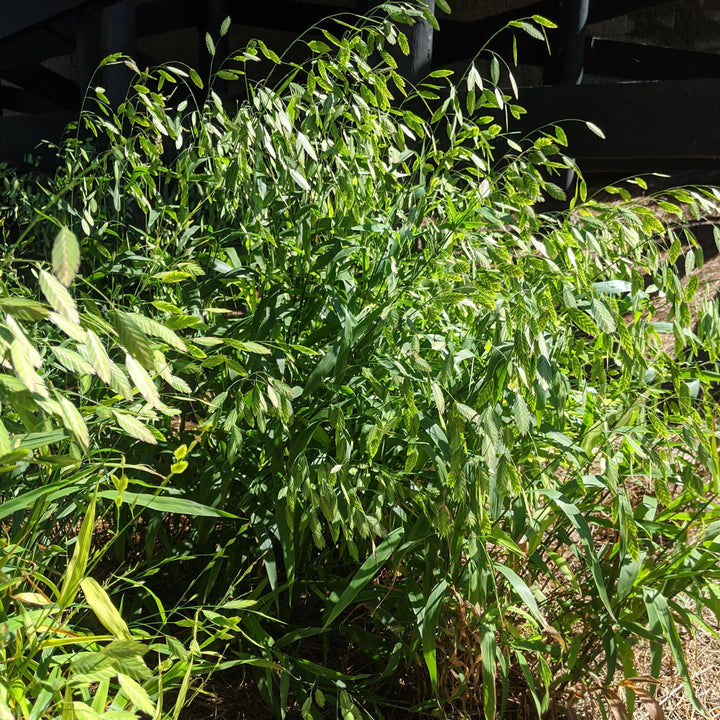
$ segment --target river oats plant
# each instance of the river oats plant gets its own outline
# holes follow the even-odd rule
[[[656,719],[663,715],[652,694],[666,649],[694,699],[679,629],[704,626],[720,614],[718,489],[720,482],[714,389],[720,321],[716,305],[707,302],[695,327],[689,312],[703,255],[685,225],[718,207],[714,189],[675,189],[652,206],[621,195],[613,205],[588,200],[582,178],[562,211],[548,211],[544,200],[565,197],[556,181],[572,166],[562,128],[545,128],[526,138],[512,131],[522,107],[497,83],[510,69],[492,55],[487,79],[473,65],[459,83],[441,69],[413,89],[398,76],[392,53],[409,51],[398,25],[417,11],[394,4],[372,19],[346,21],[303,45],[311,59],[295,65],[256,40],[221,66],[216,77],[245,87],[238,106],[227,104],[191,69],[172,64],[144,72],[122,57],[135,74],[126,102],[113,109],[100,87],[58,153],[59,167],[51,177],[1,172],[0,273],[0,529],[0,718],[177,718],[210,672],[229,672],[237,684],[253,685],[277,717],[502,716],[525,691],[538,715],[591,694],[619,720],[640,701]],[[508,28],[542,37],[550,24],[536,15]],[[640,675],[636,657],[649,645],[653,677]],[[670,321],[655,319],[662,306],[670,306]]]

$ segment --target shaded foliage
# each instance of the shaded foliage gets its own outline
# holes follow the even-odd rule
[[[502,61],[493,59],[488,81],[473,66],[460,84],[438,70],[415,90],[396,75],[389,44],[407,52],[406,41],[389,19],[307,43],[313,58],[302,66],[285,62],[257,40],[221,67],[220,79],[243,82],[246,64],[263,60],[274,67],[268,82],[246,82],[246,100],[230,111],[211,88],[202,105],[183,89],[204,84],[194,71],[173,65],[138,72],[130,95],[117,111],[99,90],[60,151],[61,167],[52,178],[2,176],[0,479],[3,531],[0,714],[9,717],[177,717],[194,678],[232,667],[246,667],[268,705],[281,717],[294,702],[305,717],[382,715],[393,702],[419,713],[475,702],[489,719],[505,711],[511,677],[522,676],[539,714],[577,681],[597,678],[596,693],[613,704],[615,673],[636,677],[634,647],[649,641],[657,670],[666,643],[692,694],[676,627],[700,622],[703,607],[718,615],[717,435],[707,389],[718,374],[664,353],[658,336],[672,332],[676,349],[705,349],[714,364],[719,313],[708,304],[694,333],[688,304],[698,284],[681,284],[675,262],[684,252],[688,267],[703,261],[683,223],[717,206],[714,190],[678,189],[661,207],[678,215],[677,224],[664,228],[650,207],[624,199],[610,206],[589,201],[581,178],[565,212],[544,212],[542,200],[565,196],[553,180],[572,167],[560,127],[519,138],[510,131],[522,108],[498,86]],[[362,673],[336,664],[344,648],[365,654]],[[622,686],[654,709],[645,679]],[[397,678],[420,676],[411,697],[396,697]],[[536,16],[513,28],[541,35],[548,24]],[[658,323],[653,316],[663,302],[673,306],[672,322]],[[393,20],[406,20],[409,9],[394,7]]]

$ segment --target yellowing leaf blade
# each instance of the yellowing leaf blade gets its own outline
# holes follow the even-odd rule
[[[62,285],[69,287],[78,272],[80,265],[80,248],[75,235],[67,227],[62,227],[55,238],[52,250],[52,264],[53,272]]]
[[[39,270],[39,284],[44,296],[52,308],[62,317],[75,325],[79,325],[79,316],[76,304],[65,286],[53,275],[43,270]]]
[[[128,627],[105,590],[91,576],[82,580],[80,584],[88,604],[102,625],[114,636],[120,640],[130,640],[132,637]]]
[[[129,435],[137,439],[150,444],[157,444],[157,441],[149,428],[137,419],[126,413],[115,410],[113,410],[113,415],[118,425]]]
[[[75,543],[74,551],[65,573],[58,603],[61,608],[66,608],[72,603],[76,596],[80,586],[80,581],[84,578],[90,553],[90,548],[95,520],[95,512],[97,496],[97,488],[88,507]]]
[[[130,677],[121,673],[117,676],[121,689],[135,707],[141,711],[152,716],[155,714],[155,708],[146,690],[136,681]]]
[[[107,352],[104,346],[97,335],[92,330],[88,330],[85,346],[85,352],[88,359],[100,379],[106,384],[110,384],[111,380],[111,375],[110,370],[111,362]]]
[[[139,391],[148,403],[157,409],[161,409],[161,400],[157,388],[149,374],[137,361],[133,356],[127,353],[125,359],[125,365],[130,376]]]
[[[67,429],[71,431],[83,449],[87,451],[89,447],[89,432],[86,424],[81,414],[74,404],[66,397],[58,393],[55,393],[60,406],[63,422]]]

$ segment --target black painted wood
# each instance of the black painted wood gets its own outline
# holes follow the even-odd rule
[[[4,0],[0,5],[0,41],[20,33],[30,30],[41,24],[47,24],[65,15],[76,12],[83,8],[97,3],[97,0]]]
[[[79,15],[77,27],[77,59],[79,83],[82,91],[91,84],[104,86],[108,98],[115,104],[123,102],[132,73],[126,66],[117,64],[105,66],[96,73],[99,63],[109,55],[119,52],[133,57],[136,51],[135,10],[134,0],[120,0],[107,5],[94,5]]]
[[[634,11],[654,7],[674,1],[672,0],[592,0],[588,20],[589,23],[599,22],[621,16]]]
[[[0,72],[0,76],[6,80],[20,87],[29,94],[41,99],[55,106],[55,110],[62,109],[73,110],[79,106],[80,98],[80,91],[77,83],[41,65],[24,65],[18,67],[8,68]]]
[[[53,57],[74,52],[75,48],[75,21],[74,17],[68,17],[23,33],[0,42],[0,74],[4,69],[38,63]]]
[[[401,30],[407,37],[409,48],[409,54],[405,55],[399,50],[393,53],[394,57],[398,64],[398,70],[401,76],[410,82],[415,83],[426,77],[432,68],[433,52],[434,29],[426,19],[419,19],[414,24],[401,26]],[[435,8],[434,0],[415,0],[424,5],[434,14]],[[371,0],[365,3],[366,9],[370,10],[381,4],[383,0]]]
[[[0,85],[0,109],[16,112],[25,113],[48,113],[57,112],[57,107],[53,104],[36,96],[31,94],[20,88],[4,85]]]
[[[584,70],[585,46],[585,30],[588,18],[589,0],[553,0],[547,16],[559,26],[550,36],[551,53],[545,65],[544,79],[546,84],[579,85],[582,81]]]
[[[591,84],[569,87],[556,86],[521,89],[519,103],[529,110],[523,121],[513,126],[525,134],[548,123],[562,121],[570,142],[569,153],[578,160],[583,168],[600,171],[630,168],[647,168],[657,170],[658,165],[666,162],[720,160],[720,134],[716,130],[720,125],[720,78],[708,79]],[[601,128],[606,136],[605,140],[600,139],[578,121],[590,120]]]
[[[720,54],[617,41],[600,38],[588,38],[586,45],[586,72],[636,80],[702,78],[720,77]]]
[[[0,159],[14,165],[23,166],[25,153],[32,152],[46,158],[48,162],[52,163],[54,159],[45,151],[35,150],[35,146],[42,140],[58,141],[68,123],[77,118],[75,114],[61,113],[43,113],[41,114],[6,116],[0,117]]]

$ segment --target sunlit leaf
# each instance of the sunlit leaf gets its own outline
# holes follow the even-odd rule
[[[57,278],[65,287],[69,287],[78,272],[80,265],[80,248],[75,235],[67,227],[62,227],[58,233],[54,241],[52,251],[52,264],[53,272]]]

